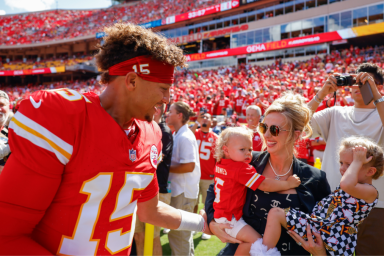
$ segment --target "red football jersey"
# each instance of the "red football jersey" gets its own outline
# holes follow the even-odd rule
[[[128,138],[125,132],[117,123],[102,107],[98,95],[91,93],[81,94],[76,91],[68,89],[49,91],[39,91],[23,102],[11,122],[9,132],[9,140],[12,153],[0,177],[0,254],[37,255],[55,254],[53,255],[129,255],[134,232],[137,202],[144,202],[156,196],[158,192],[158,184],[155,172],[157,166],[158,156],[161,151],[161,131],[157,123],[134,120],[133,124],[136,136],[134,140]]]
[[[216,115],[221,115],[222,113],[223,108],[227,108],[229,104],[229,100],[226,98],[224,99],[220,99],[218,100],[218,104],[217,108]]]
[[[242,109],[242,107],[244,103],[245,98],[241,96],[240,96],[236,98],[235,99],[235,110],[237,113],[241,113]]]
[[[206,180],[212,180],[214,177],[214,172],[216,161],[214,157],[214,154],[215,144],[218,137],[214,132],[205,133],[198,129],[195,133],[196,138],[199,150],[200,165],[201,171],[201,179]]]
[[[261,183],[265,178],[265,177],[257,173],[255,168],[252,166],[243,162],[236,162],[230,159],[223,159],[218,163],[216,164],[215,171],[215,199],[213,205],[215,210],[214,214],[214,218],[219,218],[224,217],[231,221],[233,215],[238,220],[243,216],[243,207],[245,202],[247,187],[256,190]]]

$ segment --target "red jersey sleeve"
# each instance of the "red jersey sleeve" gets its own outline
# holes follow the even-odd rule
[[[256,190],[261,183],[265,178],[265,177],[257,173],[256,169],[252,166],[248,164],[244,163],[241,163],[241,165],[237,171],[236,174],[236,180],[240,183],[253,190]]]
[[[145,202],[155,197],[159,192],[159,187],[156,173],[155,172],[152,180],[148,186],[143,190],[139,198],[138,197],[138,202]],[[158,140],[156,147],[158,150],[158,155],[156,163],[158,167],[162,159],[162,146],[163,146],[161,141],[162,135],[162,133],[158,125],[155,126],[151,126],[155,135],[155,137],[159,139]]]
[[[0,254],[35,255],[46,255],[51,253],[29,237],[50,205],[60,185],[65,165],[70,159],[73,152],[73,145],[75,136],[73,127],[74,119],[67,114],[71,109],[63,103],[69,104],[70,102],[54,92],[37,92],[21,103],[19,110],[12,119],[9,128],[9,142],[12,153],[0,177]]]

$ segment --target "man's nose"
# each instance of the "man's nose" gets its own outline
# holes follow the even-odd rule
[[[162,102],[166,104],[169,104],[170,94],[169,89],[167,90],[166,91],[163,95],[163,97]]]

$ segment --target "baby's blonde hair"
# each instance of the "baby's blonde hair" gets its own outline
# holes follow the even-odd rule
[[[253,135],[253,131],[247,128],[243,127],[229,127],[224,130],[220,135],[216,143],[215,150],[215,154],[214,156],[217,162],[224,158],[224,153],[223,146],[227,144],[230,138],[234,136],[242,136],[246,137],[251,141],[252,141]]]
[[[356,146],[362,146],[366,148],[367,148],[367,152],[366,156],[367,158],[371,156],[373,156],[372,157],[371,161],[366,164],[365,166],[375,167],[376,169],[376,173],[371,177],[376,180],[377,179],[381,176],[383,175],[384,163],[384,153],[383,149],[372,140],[369,138],[361,136],[353,136],[345,138],[341,141],[341,142],[339,150],[339,154],[342,150],[351,149]]]

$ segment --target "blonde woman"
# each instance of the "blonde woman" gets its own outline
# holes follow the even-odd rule
[[[309,214],[317,202],[331,193],[325,173],[296,159],[294,155],[294,142],[301,138],[304,133],[309,137],[312,132],[309,123],[311,112],[305,103],[304,98],[298,95],[287,94],[280,98],[275,100],[265,113],[265,118],[259,125],[258,130],[262,136],[264,152],[253,152],[250,164],[261,174],[267,178],[286,181],[290,176],[295,174],[300,178],[301,182],[298,188],[266,194],[264,191],[247,189],[246,200],[243,210],[243,220],[260,234],[264,234],[269,210],[275,207],[296,209]],[[317,242],[312,240],[312,230],[307,230],[310,240],[306,241],[296,234],[283,232],[276,246],[282,255],[327,255],[320,235],[314,233]],[[212,184],[207,194],[206,207],[207,217],[210,229],[222,242],[229,242],[219,255],[234,255],[240,241],[228,235],[224,230],[232,227],[228,224],[215,223],[213,202],[218,195],[220,187],[214,189]]]

